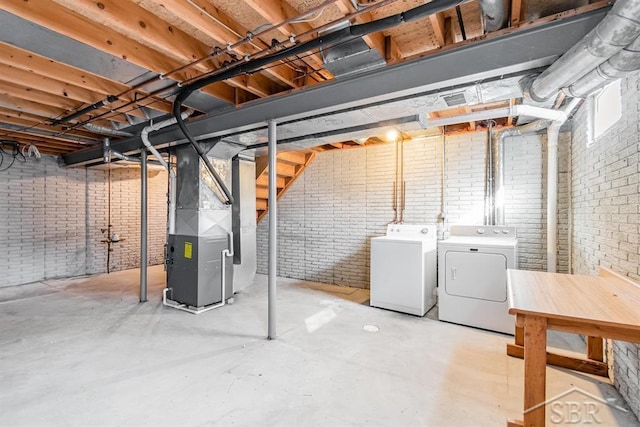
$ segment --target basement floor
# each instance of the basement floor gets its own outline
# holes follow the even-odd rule
[[[138,304],[138,269],[65,281],[56,280],[0,289],[0,425],[271,425],[294,426],[312,425],[443,426],[502,426],[508,417],[519,417],[522,407],[523,361],[505,356],[507,336],[440,322],[429,316],[421,318],[368,307],[368,291],[287,279],[278,280],[278,340],[267,341],[267,277],[258,275],[254,284],[235,296],[235,303],[197,316],[162,306],[161,297],[165,277],[161,265],[150,269],[149,302]],[[629,410],[611,384],[598,378],[550,367],[548,371],[547,396],[555,396],[575,387]],[[594,418],[601,425],[640,426],[632,413],[599,403]],[[551,333],[551,344],[580,351],[579,338]],[[575,391],[564,398],[574,401],[585,396]],[[365,325],[375,325],[380,331],[367,332]]]

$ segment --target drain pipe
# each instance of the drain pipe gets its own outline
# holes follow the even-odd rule
[[[561,89],[569,86],[620,51],[634,41],[640,34],[640,0],[619,0],[613,5],[612,9],[594,29],[549,67],[531,83],[529,94],[533,100],[543,101],[551,98]]]
[[[548,152],[547,169],[547,272],[556,272],[557,256],[557,209],[558,187],[558,140],[560,129],[571,113],[577,106],[581,102],[581,98],[573,98],[561,111],[566,115],[564,120],[553,121],[547,129],[547,148]]]
[[[149,139],[149,133],[175,124],[177,120],[174,117],[158,123],[151,123],[142,130],[140,136],[144,145],[154,156],[169,173],[169,205],[168,234],[175,234],[176,195],[176,176],[175,172],[158,151],[151,143]],[[193,110],[189,110],[182,113],[181,116],[183,120],[189,117],[193,112]]]

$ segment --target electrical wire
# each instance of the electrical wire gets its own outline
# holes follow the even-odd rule
[[[25,163],[27,159],[23,153],[20,148],[20,144],[16,141],[4,140],[0,140],[0,172],[3,172],[12,167],[16,160],[21,163]],[[7,166],[2,167],[4,160],[6,156],[10,156],[11,160]],[[10,150],[9,152],[4,149],[10,146]]]

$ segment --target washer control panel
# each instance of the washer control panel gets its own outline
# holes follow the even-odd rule
[[[403,237],[432,238],[435,238],[436,234],[436,225],[414,224],[388,224],[386,236]]]

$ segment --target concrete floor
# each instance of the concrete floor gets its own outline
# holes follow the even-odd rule
[[[445,426],[503,426],[507,418],[521,414],[523,361],[505,356],[505,345],[511,338],[502,335],[368,307],[368,291],[280,278],[278,285],[278,340],[266,341],[267,298],[266,277],[258,276],[254,284],[236,296],[235,303],[197,316],[161,306],[164,275],[161,266],[150,269],[149,303],[138,304],[138,270],[71,280],[58,280],[0,289],[0,425],[271,425],[294,426],[312,425]],[[548,396],[556,396],[574,386],[626,408],[616,390],[601,379],[548,367]],[[631,413],[599,404],[596,421],[603,425],[640,425]],[[572,338],[553,334],[553,343],[568,348],[580,342]],[[379,332],[364,331],[365,324],[379,327]]]

